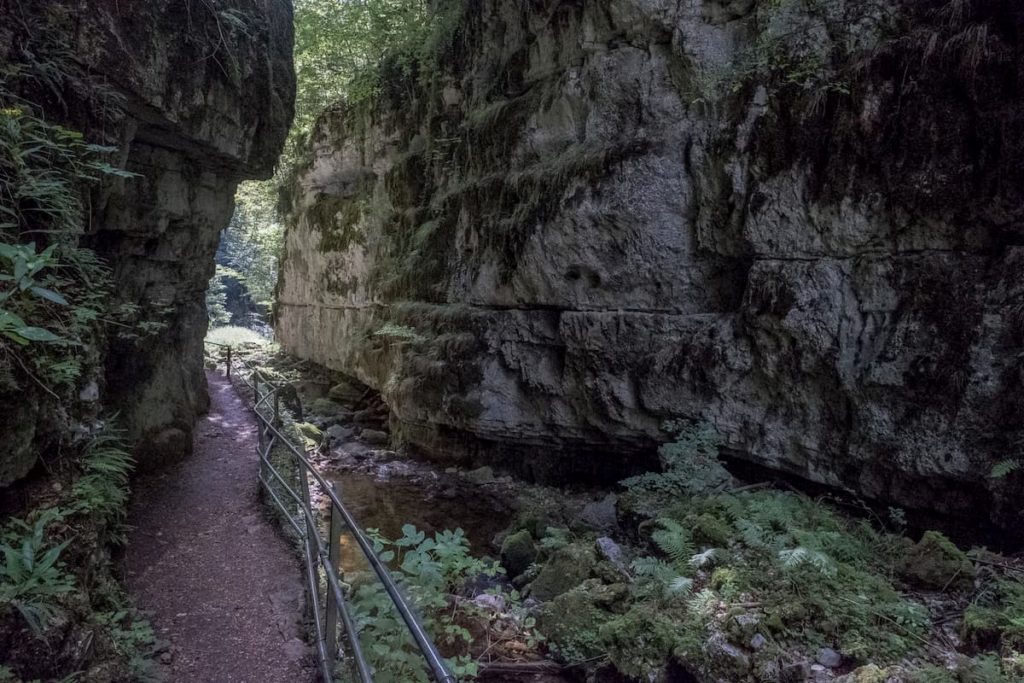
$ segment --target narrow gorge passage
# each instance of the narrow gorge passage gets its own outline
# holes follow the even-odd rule
[[[211,399],[210,411],[197,426],[194,454],[176,467],[138,479],[130,515],[132,529],[127,560],[127,585],[142,609],[152,612],[157,637],[170,642],[169,680],[197,682],[251,682],[312,680],[302,661],[306,650],[298,628],[302,598],[301,571],[297,559],[259,509],[256,446],[257,427],[249,412],[224,376],[211,372],[207,374]]]

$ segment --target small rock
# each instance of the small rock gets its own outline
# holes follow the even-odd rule
[[[363,424],[377,424],[382,421],[376,416],[372,410],[368,409],[364,409],[357,411],[353,414],[352,419],[356,422]]]
[[[484,573],[480,573],[465,580],[459,590],[459,594],[467,597],[481,595],[496,589],[503,589],[507,587],[506,580],[503,576],[489,576]]]
[[[345,406],[351,407],[361,401],[365,395],[366,391],[365,387],[359,386],[356,382],[342,381],[332,387],[328,392],[328,397],[332,400]]]
[[[375,445],[386,445],[389,441],[389,437],[387,433],[383,431],[374,429],[363,429],[360,435],[360,438],[367,443]]]
[[[170,652],[163,652],[159,658],[161,664],[166,665],[170,665],[172,662],[172,656]]]
[[[464,478],[473,483],[478,484],[485,484],[492,483],[495,479],[492,468],[488,466],[484,466],[473,470],[469,471],[464,474]]]
[[[767,638],[761,634],[757,632],[751,639],[749,645],[751,649],[755,650],[759,650],[766,646],[768,642]]]
[[[794,683],[804,683],[810,679],[811,673],[811,668],[807,662],[801,661],[799,662],[793,662],[785,664],[782,671],[782,679],[786,681],[790,681]]]
[[[759,617],[755,614],[749,613],[741,613],[733,616],[728,625],[728,632],[740,642],[752,638],[757,631],[760,621]]]
[[[609,494],[602,501],[589,503],[584,507],[576,521],[581,525],[599,531],[612,531],[618,527],[616,510],[617,498],[616,494]]]
[[[751,668],[750,658],[739,648],[729,642],[723,633],[719,632],[711,635],[706,641],[703,647],[704,653],[716,670],[729,675],[731,680],[744,680]]]
[[[821,648],[815,660],[822,666],[830,668],[836,668],[842,664],[842,658],[841,654],[831,648]]]
[[[95,381],[91,381],[82,389],[79,395],[80,400],[84,402],[96,402],[99,398],[99,391],[97,383]]]
[[[474,604],[481,608],[493,610],[497,612],[501,612],[504,611],[506,605],[505,598],[500,595],[486,594],[477,595],[473,600]]]
[[[448,467],[443,471],[447,474],[457,474],[459,470],[455,467]]]
[[[354,433],[353,429],[349,427],[336,424],[328,428],[326,432],[332,441],[344,441],[353,437]]]
[[[755,663],[754,670],[754,679],[760,683],[782,683],[782,666],[776,658],[763,659]]]
[[[626,565],[621,547],[613,540],[606,536],[596,539],[596,544],[599,554],[609,562],[617,569],[621,571],[626,571]]]

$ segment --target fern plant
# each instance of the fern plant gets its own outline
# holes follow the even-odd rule
[[[539,548],[549,554],[567,546],[571,541],[572,536],[570,530],[566,528],[556,527],[547,527],[543,536],[538,543]]]
[[[51,508],[44,511],[32,525],[16,519],[0,544],[0,552],[3,556],[3,563],[0,567],[0,611],[6,605],[11,605],[19,612],[31,630],[37,635],[41,635],[55,616],[57,599],[73,590],[74,586],[72,578],[64,572],[60,557],[70,540],[52,546],[46,537],[47,527],[64,518],[64,512]]]
[[[680,567],[688,565],[690,559],[694,554],[695,550],[690,532],[678,521],[667,517],[663,517],[656,520],[659,528],[652,533],[651,537],[657,547],[671,559],[672,563]]]
[[[1005,478],[1022,467],[1021,461],[1017,459],[1004,459],[993,465],[988,476],[993,479],[1001,479]]]
[[[134,462],[123,440],[122,434],[112,427],[108,426],[93,437],[84,449],[82,460],[83,473],[73,485],[73,511],[89,515],[101,525],[112,525],[116,541],[123,536],[121,527],[129,496],[129,478],[134,468]]]
[[[826,554],[820,551],[798,546],[799,547],[778,551],[778,557],[784,569],[790,571],[807,567],[826,577],[834,577],[837,572],[835,564]]]
[[[643,474],[625,479],[621,482],[643,511],[659,510],[681,498],[704,494],[725,489],[732,478],[719,460],[720,436],[708,425],[688,426],[680,422],[669,422],[664,427],[675,434],[675,440],[658,448],[662,471]]]

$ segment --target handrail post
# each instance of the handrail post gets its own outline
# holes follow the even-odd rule
[[[274,393],[274,427],[281,427],[280,395],[280,391]]]
[[[333,502],[329,501],[331,511],[328,544],[328,553],[331,566],[337,570],[340,580],[344,582],[344,576],[340,566],[340,537],[343,527],[342,517]],[[326,608],[326,639],[327,649],[332,665],[336,662],[338,648],[337,643],[337,634],[339,611],[339,607],[334,591],[328,590]],[[337,495],[337,486],[332,482],[331,488]]]
[[[226,358],[226,376],[229,380],[231,377],[232,355],[232,347],[227,345]]]
[[[306,529],[306,535],[304,547],[306,554],[306,563],[315,569],[318,565],[318,556],[314,550],[313,545],[313,540],[317,531],[310,522],[309,518],[305,513],[312,513],[311,500],[309,490],[309,485],[308,474],[302,462],[297,462],[299,474],[299,485],[302,504],[304,506],[306,521],[305,525]],[[310,596],[310,603],[319,602],[319,596],[316,592]],[[312,616],[316,617],[317,609]]]

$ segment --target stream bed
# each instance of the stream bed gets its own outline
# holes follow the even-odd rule
[[[401,536],[403,524],[411,524],[429,536],[444,530],[462,528],[474,554],[497,556],[491,541],[510,523],[511,508],[500,494],[487,491],[481,486],[468,482],[457,474],[438,471],[429,465],[415,461],[389,458],[387,450],[367,457],[360,461],[351,455],[352,443],[333,450],[325,476],[336,485],[341,499],[363,529],[377,529],[383,536],[393,539]],[[365,562],[356,548],[345,543],[341,558],[342,570],[351,571],[365,568]]]
[[[347,440],[335,444],[319,458],[318,467],[325,477],[335,485],[342,501],[363,530],[373,530],[389,539],[401,538],[403,525],[411,524],[428,536],[446,530],[462,529],[474,555],[497,557],[499,548],[494,542],[512,521],[516,513],[516,486],[510,477],[494,477],[487,468],[466,472],[451,468],[444,470],[430,464],[402,457],[392,451],[372,449],[356,440]],[[571,680],[537,659],[536,654],[523,660],[488,664],[478,680],[493,683],[566,683]],[[340,568],[345,575],[354,576],[369,569],[367,562],[349,534],[342,531],[340,539]]]

